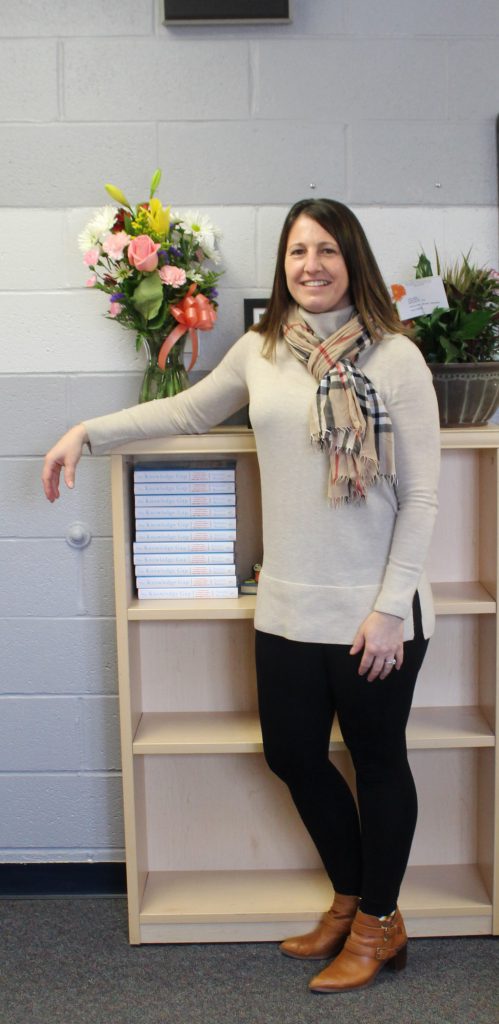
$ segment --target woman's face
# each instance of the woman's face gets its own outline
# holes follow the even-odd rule
[[[297,304],[309,312],[318,313],[341,309],[352,304],[349,289],[349,278],[346,265],[337,242],[318,222],[302,213],[294,223],[288,236],[284,267],[288,290]]]

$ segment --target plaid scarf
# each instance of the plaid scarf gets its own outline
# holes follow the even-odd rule
[[[310,411],[311,442],[329,453],[331,468],[328,485],[328,497],[334,506],[366,500],[367,488],[382,478],[396,484],[394,457],[393,428],[386,408],[371,382],[354,364],[361,353],[375,343],[357,315],[326,339],[321,340],[304,320],[297,307],[292,310],[290,321],[283,326],[284,337],[295,357],[302,362],[320,384]]]

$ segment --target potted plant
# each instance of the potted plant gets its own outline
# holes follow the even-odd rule
[[[453,264],[443,266],[436,251],[436,274],[442,278],[449,305],[449,309],[437,308],[430,313],[416,318],[413,322],[413,337],[432,371],[442,426],[484,425],[491,418],[499,403],[499,276],[495,270],[470,263],[469,253]],[[416,266],[416,278],[433,276],[433,269],[427,256],[422,252]]]

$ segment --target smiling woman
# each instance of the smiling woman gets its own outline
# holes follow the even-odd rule
[[[285,782],[325,866],[335,892],[334,903],[313,933],[284,940],[281,952],[298,959],[336,958],[309,986],[315,991],[334,992],[368,985],[385,964],[405,965],[407,937],[397,902],[416,824],[417,800],[405,742],[405,730],[415,683],[434,624],[431,590],[423,570],[435,516],[440,442],[437,409],[431,375],[420,352],[404,333],[362,228],[352,211],[334,200],[301,200],[288,212],[280,239],[272,293],[265,314],[233,346],[212,373],[180,395],[91,420],[74,428],[47,454],[44,481],[48,499],[56,499],[61,466],[70,485],[85,440],[97,455],[127,440],[206,432],[249,402],[261,480],[264,560],[259,576],[255,614],[258,701],[264,753],[270,769]],[[329,757],[331,727],[336,714],[356,772],[358,805],[346,780]]]
[[[318,222],[302,213],[295,222],[288,237],[287,250],[285,260],[285,271],[288,290],[298,305],[310,312],[317,313],[341,309],[351,305],[351,298],[349,290],[349,277],[346,264],[337,241]]]
[[[347,308],[350,304],[354,306],[361,320],[376,340],[387,332],[393,334],[407,333],[401,323],[379,269],[362,226],[353,212],[342,203],[328,199],[304,199],[293,205],[286,216],[279,241],[272,293],[266,311],[256,328],[264,337],[264,356],[272,356],[282,334],[282,326],[286,321],[291,301],[310,312],[319,313]],[[311,293],[316,287],[322,298],[312,298]],[[316,265],[309,260],[312,255],[316,259]]]

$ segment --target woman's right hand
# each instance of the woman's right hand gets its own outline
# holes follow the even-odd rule
[[[53,502],[60,496],[59,485],[61,469],[64,469],[64,480],[68,488],[73,488],[74,484],[76,467],[80,459],[84,444],[89,441],[86,429],[83,424],[79,424],[64,434],[48,453],[45,457],[42,475],[42,481],[45,494],[49,501]]]

